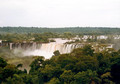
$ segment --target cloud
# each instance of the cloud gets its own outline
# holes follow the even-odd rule
[[[48,27],[75,26],[105,26],[116,27],[120,27],[120,0],[0,0],[0,10],[1,14],[0,15],[1,21],[0,26],[40,26],[44,27],[44,26]]]

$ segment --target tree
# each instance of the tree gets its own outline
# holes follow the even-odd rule
[[[64,83],[70,84],[70,83],[74,78],[74,72],[73,74],[71,70],[65,70],[60,76],[60,78],[63,82],[64,80]]]
[[[116,84],[120,84],[120,60],[119,62],[113,65],[112,64],[111,71],[111,75],[113,80]]]
[[[59,79],[57,78],[53,78],[46,84],[61,84]]]
[[[0,67],[2,67],[2,68],[6,66],[7,64],[7,63],[4,59],[0,57]]]
[[[8,66],[7,65],[7,62],[2,58],[0,56],[0,84],[1,84],[1,82],[5,80],[6,77],[4,77],[5,73],[4,75],[4,67]]]
[[[75,63],[76,59],[75,61],[74,57],[68,54],[62,54],[56,59],[56,63],[60,65],[62,69],[63,68],[68,64],[73,63]]]
[[[86,56],[87,55],[93,56],[94,51],[91,46],[92,45],[87,45],[83,47],[83,52]]]
[[[76,84],[90,84],[91,82],[98,83],[99,84],[100,80],[97,76],[98,76],[96,72],[97,71],[86,70],[88,71],[83,71],[78,73],[75,75],[74,76],[75,81],[73,82]]]
[[[107,72],[101,75],[102,84],[114,84],[113,80],[112,82],[111,79],[112,78],[110,72]]]
[[[53,52],[54,54],[54,56],[59,56],[60,54],[59,50],[57,50]]]
[[[53,66],[49,64],[46,64],[44,68],[40,68],[39,71],[39,76],[41,74],[42,77],[44,82],[48,82],[50,80],[54,77],[56,78],[60,76],[60,73],[61,75],[63,71],[62,71],[60,67],[56,66]]]
[[[4,75],[3,78],[7,78],[11,76],[12,78],[13,74],[15,74],[17,70],[17,68],[13,65],[8,64],[5,68],[4,66],[4,73],[3,71]]]
[[[40,69],[39,70],[41,75],[42,75],[44,82],[48,82],[54,75],[54,71],[56,71],[54,69],[56,68],[50,65],[45,65],[45,67]]]
[[[25,84],[22,78],[23,77],[18,76],[20,75],[14,74],[13,77],[10,77],[5,80],[7,81],[2,83],[5,84],[3,83],[7,84]]]
[[[41,67],[43,66],[44,60],[45,58],[42,56],[39,56],[34,58],[36,59],[30,64],[31,70],[30,68],[30,73],[31,73],[37,70]]]

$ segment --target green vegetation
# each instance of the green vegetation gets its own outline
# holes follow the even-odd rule
[[[49,38],[65,38],[69,39],[75,37],[75,35],[71,33],[67,32],[66,32],[62,34],[54,33],[48,32],[50,33],[32,33],[22,34],[12,33],[0,34],[0,40],[3,40],[3,43],[22,43],[23,42],[28,43],[33,42],[42,43],[55,42],[55,41],[51,39],[50,41]]]
[[[120,50],[117,51],[113,49],[111,49],[103,48],[108,44],[115,44],[114,47],[119,48],[120,39],[114,39],[114,35],[120,35],[120,29],[118,28],[108,28],[82,27],[58,28],[49,28],[21,27],[0,27],[0,40],[2,40],[2,47],[0,43],[0,84],[120,84]],[[83,43],[87,46],[82,47],[84,48],[80,48],[74,49],[71,53],[65,54],[61,54],[58,50],[54,52],[54,54],[50,59],[46,59],[42,56],[37,56],[31,57],[33,56],[27,57],[22,57],[22,55],[21,54],[17,55],[12,52],[14,51],[9,49],[9,43],[31,43],[35,42],[38,43],[42,43],[55,42],[54,38],[65,38],[70,39],[77,36],[80,39],[76,39],[70,42],[66,42],[69,44],[74,43]],[[106,35],[109,37],[106,39],[97,39],[97,35],[98,37],[100,35]],[[85,35],[91,35],[86,39],[82,39]],[[95,48],[93,48],[89,45],[88,44],[94,45]],[[103,49],[103,51],[100,51],[99,48]]]
[[[55,51],[54,54],[55,54],[52,58],[48,59],[43,58],[45,57],[40,56],[36,56],[30,65],[31,68],[28,75],[25,70],[22,71],[17,68],[22,67],[22,64],[19,64],[15,66],[7,63],[4,59],[0,57],[0,82],[3,84],[120,84],[120,79],[119,81],[120,73],[120,50],[116,51],[112,50],[112,49],[108,51],[109,50],[105,50],[102,52],[97,52],[95,53],[93,49],[90,45],[86,45],[85,47],[81,48],[74,49],[71,53],[67,54],[60,54],[59,51]]]
[[[70,32],[75,34],[78,33],[76,34],[91,35],[99,35],[114,34],[120,34],[120,29],[119,28],[115,28],[103,27],[72,27],[58,28],[46,28],[32,27],[0,27],[0,33],[41,33],[48,32],[57,33],[61,33],[59,34],[66,32]]]
[[[88,39],[87,37],[86,42],[90,42],[105,43],[117,43],[119,42],[119,38],[118,40],[116,39],[115,41],[114,36],[115,35],[120,35],[120,28],[109,28],[105,27],[107,28],[101,27],[77,27],[61,28],[46,28],[30,27],[0,27],[0,40],[3,40],[3,43],[12,43],[10,42],[16,43],[20,43],[24,42],[28,43],[35,42],[42,43],[55,42],[55,41],[51,39],[50,41],[50,38],[65,38],[69,39],[73,38],[77,36],[80,38],[82,38],[85,36],[83,35],[88,35]],[[84,39],[76,39],[75,41],[69,42],[67,43],[78,43],[85,42]],[[108,38],[106,39],[97,39],[97,35],[98,36],[101,35],[107,35]],[[91,37],[92,35],[92,39]]]
[[[16,43],[21,42],[39,42],[44,43],[49,42],[49,39],[47,38],[52,38],[56,37],[56,34],[50,33],[36,34],[30,34],[32,33],[24,34],[18,34],[14,33],[16,34],[2,34],[0,35],[0,39],[3,40],[4,43],[8,43],[12,42]]]

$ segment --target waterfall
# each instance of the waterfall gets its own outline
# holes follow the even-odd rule
[[[53,52],[57,50],[60,50],[58,51],[62,54],[65,53],[69,53],[74,49],[80,47],[84,46],[82,45],[84,44],[65,44],[61,43],[63,44],[57,43],[41,43],[43,44],[39,43],[39,44],[34,43],[30,45],[31,44],[16,44],[16,45],[12,43],[11,42],[10,47],[12,50],[13,48],[11,47],[15,47],[14,48],[15,53],[19,51],[17,50],[21,50],[20,53],[21,51],[24,56],[33,56],[31,55],[36,56],[44,56],[46,58],[51,58],[49,57],[53,56]]]
[[[80,44],[65,44],[51,43],[45,43],[41,44],[36,44],[36,47],[38,47],[33,49],[32,47],[30,51],[30,49],[26,50],[25,50],[23,54],[26,56],[34,55],[35,56],[44,56],[46,58],[51,58],[49,57],[53,56],[53,52],[57,50],[59,50],[59,51],[61,54],[66,53],[70,53],[73,49],[84,46]]]
[[[12,45],[13,43],[8,44],[10,45],[10,49],[12,49]]]
[[[12,43],[10,47],[12,49],[14,49],[15,53],[19,51],[17,50],[23,50],[21,51],[24,56],[44,56],[46,58],[51,58],[49,57],[53,56],[53,52],[57,50],[60,50],[58,51],[62,54],[65,53],[69,53],[74,49],[80,47],[84,46],[82,45],[84,44],[74,44],[76,43],[69,44],[65,44],[66,41],[64,39],[64,41],[57,39],[56,42],[46,43],[34,43],[36,42],[30,43]]]

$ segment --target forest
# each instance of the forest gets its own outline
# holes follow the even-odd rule
[[[3,59],[5,58],[0,57],[0,83],[3,84],[120,84],[120,50],[117,51],[113,50],[106,50],[100,53],[95,53],[91,46],[89,45],[87,45],[82,48],[78,48],[73,50],[71,53],[65,54],[60,54],[59,51],[55,51],[53,56],[49,59],[46,59],[42,56],[36,56],[32,58],[33,60],[30,65],[30,67],[31,67],[29,72],[28,73],[26,69],[22,70],[18,69],[23,66],[21,65],[23,64],[14,65],[7,62],[9,60]]]
[[[120,34],[120,29],[118,28],[103,27],[72,27],[58,28],[50,28],[42,27],[44,28],[40,27],[0,27],[0,33],[42,33],[46,32],[59,33],[69,32],[77,34],[75,33],[79,34],[90,35],[92,34],[93,36],[95,34],[100,35],[104,34],[102,35],[111,34]]]
[[[47,28],[27,27],[1,27],[0,30],[0,41],[1,39],[0,48],[0,84],[120,84],[120,49],[119,42],[120,44],[120,39],[116,39],[114,38],[119,37],[120,33],[120,29],[118,28],[101,28],[89,27],[85,28],[79,27],[61,28]],[[59,50],[52,52],[55,54],[49,59],[45,59],[45,57],[43,56],[22,56],[21,54],[17,54],[17,56],[13,51],[15,50],[10,49],[9,46],[10,43],[32,43],[34,42],[42,44],[43,43],[48,43],[55,42],[54,40],[49,38],[55,38],[70,39],[75,38],[77,37],[81,39],[75,39],[74,41],[67,42],[64,44],[70,44],[74,43],[79,44],[77,43],[82,43],[87,44],[83,47],[74,49],[69,53],[60,54]],[[108,44],[116,44],[117,50],[113,48],[105,48],[104,50],[95,52],[97,51],[95,49],[92,44],[99,45],[96,47],[105,46]],[[101,35],[105,35],[109,38],[105,39],[96,39]],[[85,39],[82,39],[86,35],[88,35],[88,38],[84,40]],[[92,39],[90,38],[92,35]],[[3,45],[6,44],[6,46]],[[118,35],[116,36],[113,35]]]

